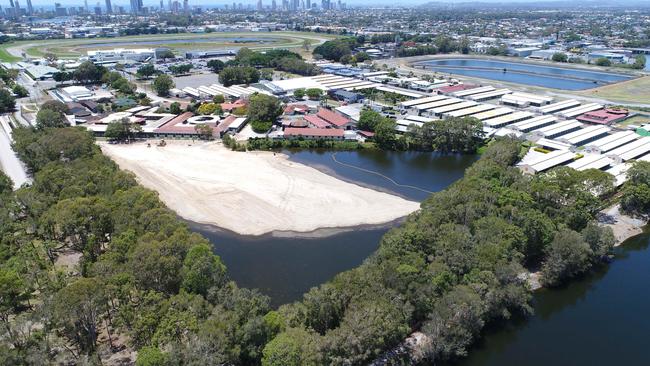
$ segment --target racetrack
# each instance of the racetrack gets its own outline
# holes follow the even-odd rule
[[[184,51],[247,47],[253,49],[278,48],[302,48],[306,39],[312,48],[337,36],[327,34],[303,32],[213,32],[209,33],[195,34],[190,33],[143,35],[108,38],[80,39],[54,39],[31,41],[18,41],[0,46],[0,59],[4,61],[17,61],[23,58],[23,54],[33,57],[41,57],[47,53],[52,53],[61,58],[76,58],[86,54],[87,50],[96,49],[129,48],[151,48],[164,47],[169,48],[178,53]]]

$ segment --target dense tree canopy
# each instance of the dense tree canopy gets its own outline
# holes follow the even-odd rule
[[[165,96],[169,95],[169,91],[174,88],[175,84],[173,80],[170,76],[165,74],[162,74],[157,76],[154,80],[152,85],[158,96]]]
[[[248,66],[233,66],[229,67],[225,67],[219,74],[219,82],[225,86],[229,86],[237,84],[248,84],[255,83],[259,81],[260,77],[259,71],[254,67]]]
[[[283,110],[280,101],[275,97],[263,94],[256,94],[252,96],[251,95],[248,107],[248,115],[251,122],[257,121],[274,123],[278,117],[282,114]]]

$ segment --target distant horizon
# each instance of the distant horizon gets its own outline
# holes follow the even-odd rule
[[[397,5],[395,1],[387,0],[375,0],[370,2],[359,0],[343,0],[341,1],[349,6],[362,7],[384,6],[393,7],[411,7],[424,5],[429,3],[452,4],[487,4],[491,5],[500,4],[506,5],[515,4],[532,4],[549,5],[555,3],[564,7],[575,5],[605,5],[618,7],[627,5],[636,6],[643,5],[650,6],[650,2],[638,0],[619,0],[616,4],[612,4],[606,1],[600,0],[579,0],[575,1],[570,5],[564,1],[556,0],[543,1],[535,0],[479,0],[475,1],[469,0],[437,0],[433,1],[419,0],[415,0],[399,1]],[[223,7],[233,3],[256,6],[258,0],[245,0],[227,1],[221,0],[214,2],[206,0],[189,0],[190,6],[215,7]],[[74,0],[63,0],[57,1],[66,7],[80,6],[84,6],[84,1]],[[33,7],[41,7],[54,8],[53,2],[37,0],[32,0]],[[105,0],[88,0],[88,6],[94,6],[98,3],[101,7],[105,7]],[[144,0],[144,6],[159,6],[159,0]],[[117,1],[112,1],[112,5],[125,6],[130,6],[129,1],[121,0]],[[0,6],[9,7],[9,0],[0,1]],[[270,6],[273,0],[261,0],[265,6]],[[26,0],[19,0],[21,7],[26,7]],[[320,0],[315,0],[316,4],[320,4]],[[275,0],[280,5],[282,0]],[[163,0],[166,6],[168,0]]]

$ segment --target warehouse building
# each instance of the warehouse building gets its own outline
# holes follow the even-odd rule
[[[576,107],[580,105],[579,101],[572,99],[567,100],[551,104],[549,104],[539,108],[539,111],[544,114],[553,114],[567,109]]]
[[[532,163],[522,164],[519,166],[522,171],[527,174],[534,174],[546,171],[554,167],[565,164],[575,159],[575,155],[573,152],[566,150],[557,150],[549,153],[542,157],[538,160]]]
[[[607,136],[587,144],[585,147],[586,151],[591,152],[606,153],[624,145],[632,142],[641,137],[633,131],[620,131]]]

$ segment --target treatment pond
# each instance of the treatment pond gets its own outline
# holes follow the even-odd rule
[[[630,79],[627,75],[581,69],[547,66],[532,63],[514,62],[480,59],[437,59],[414,63],[414,66],[427,68],[442,73],[468,76],[543,87],[568,90],[578,90],[587,89]]]
[[[326,236],[307,238],[267,235],[259,237],[243,236],[206,226],[192,224],[193,229],[207,237],[214,245],[216,253],[221,256],[228,268],[229,274],[241,287],[256,288],[271,297],[274,306],[300,299],[304,292],[330,279],[338,273],[356,267],[376,249],[383,234],[397,223],[392,223],[381,227],[357,228]],[[431,153],[363,151],[333,152],[313,151],[287,152],[291,160],[311,166],[342,179],[368,187],[400,195],[410,200],[423,201],[431,192],[441,190],[463,176],[464,170],[475,161],[476,156],[460,155],[440,155]]]

